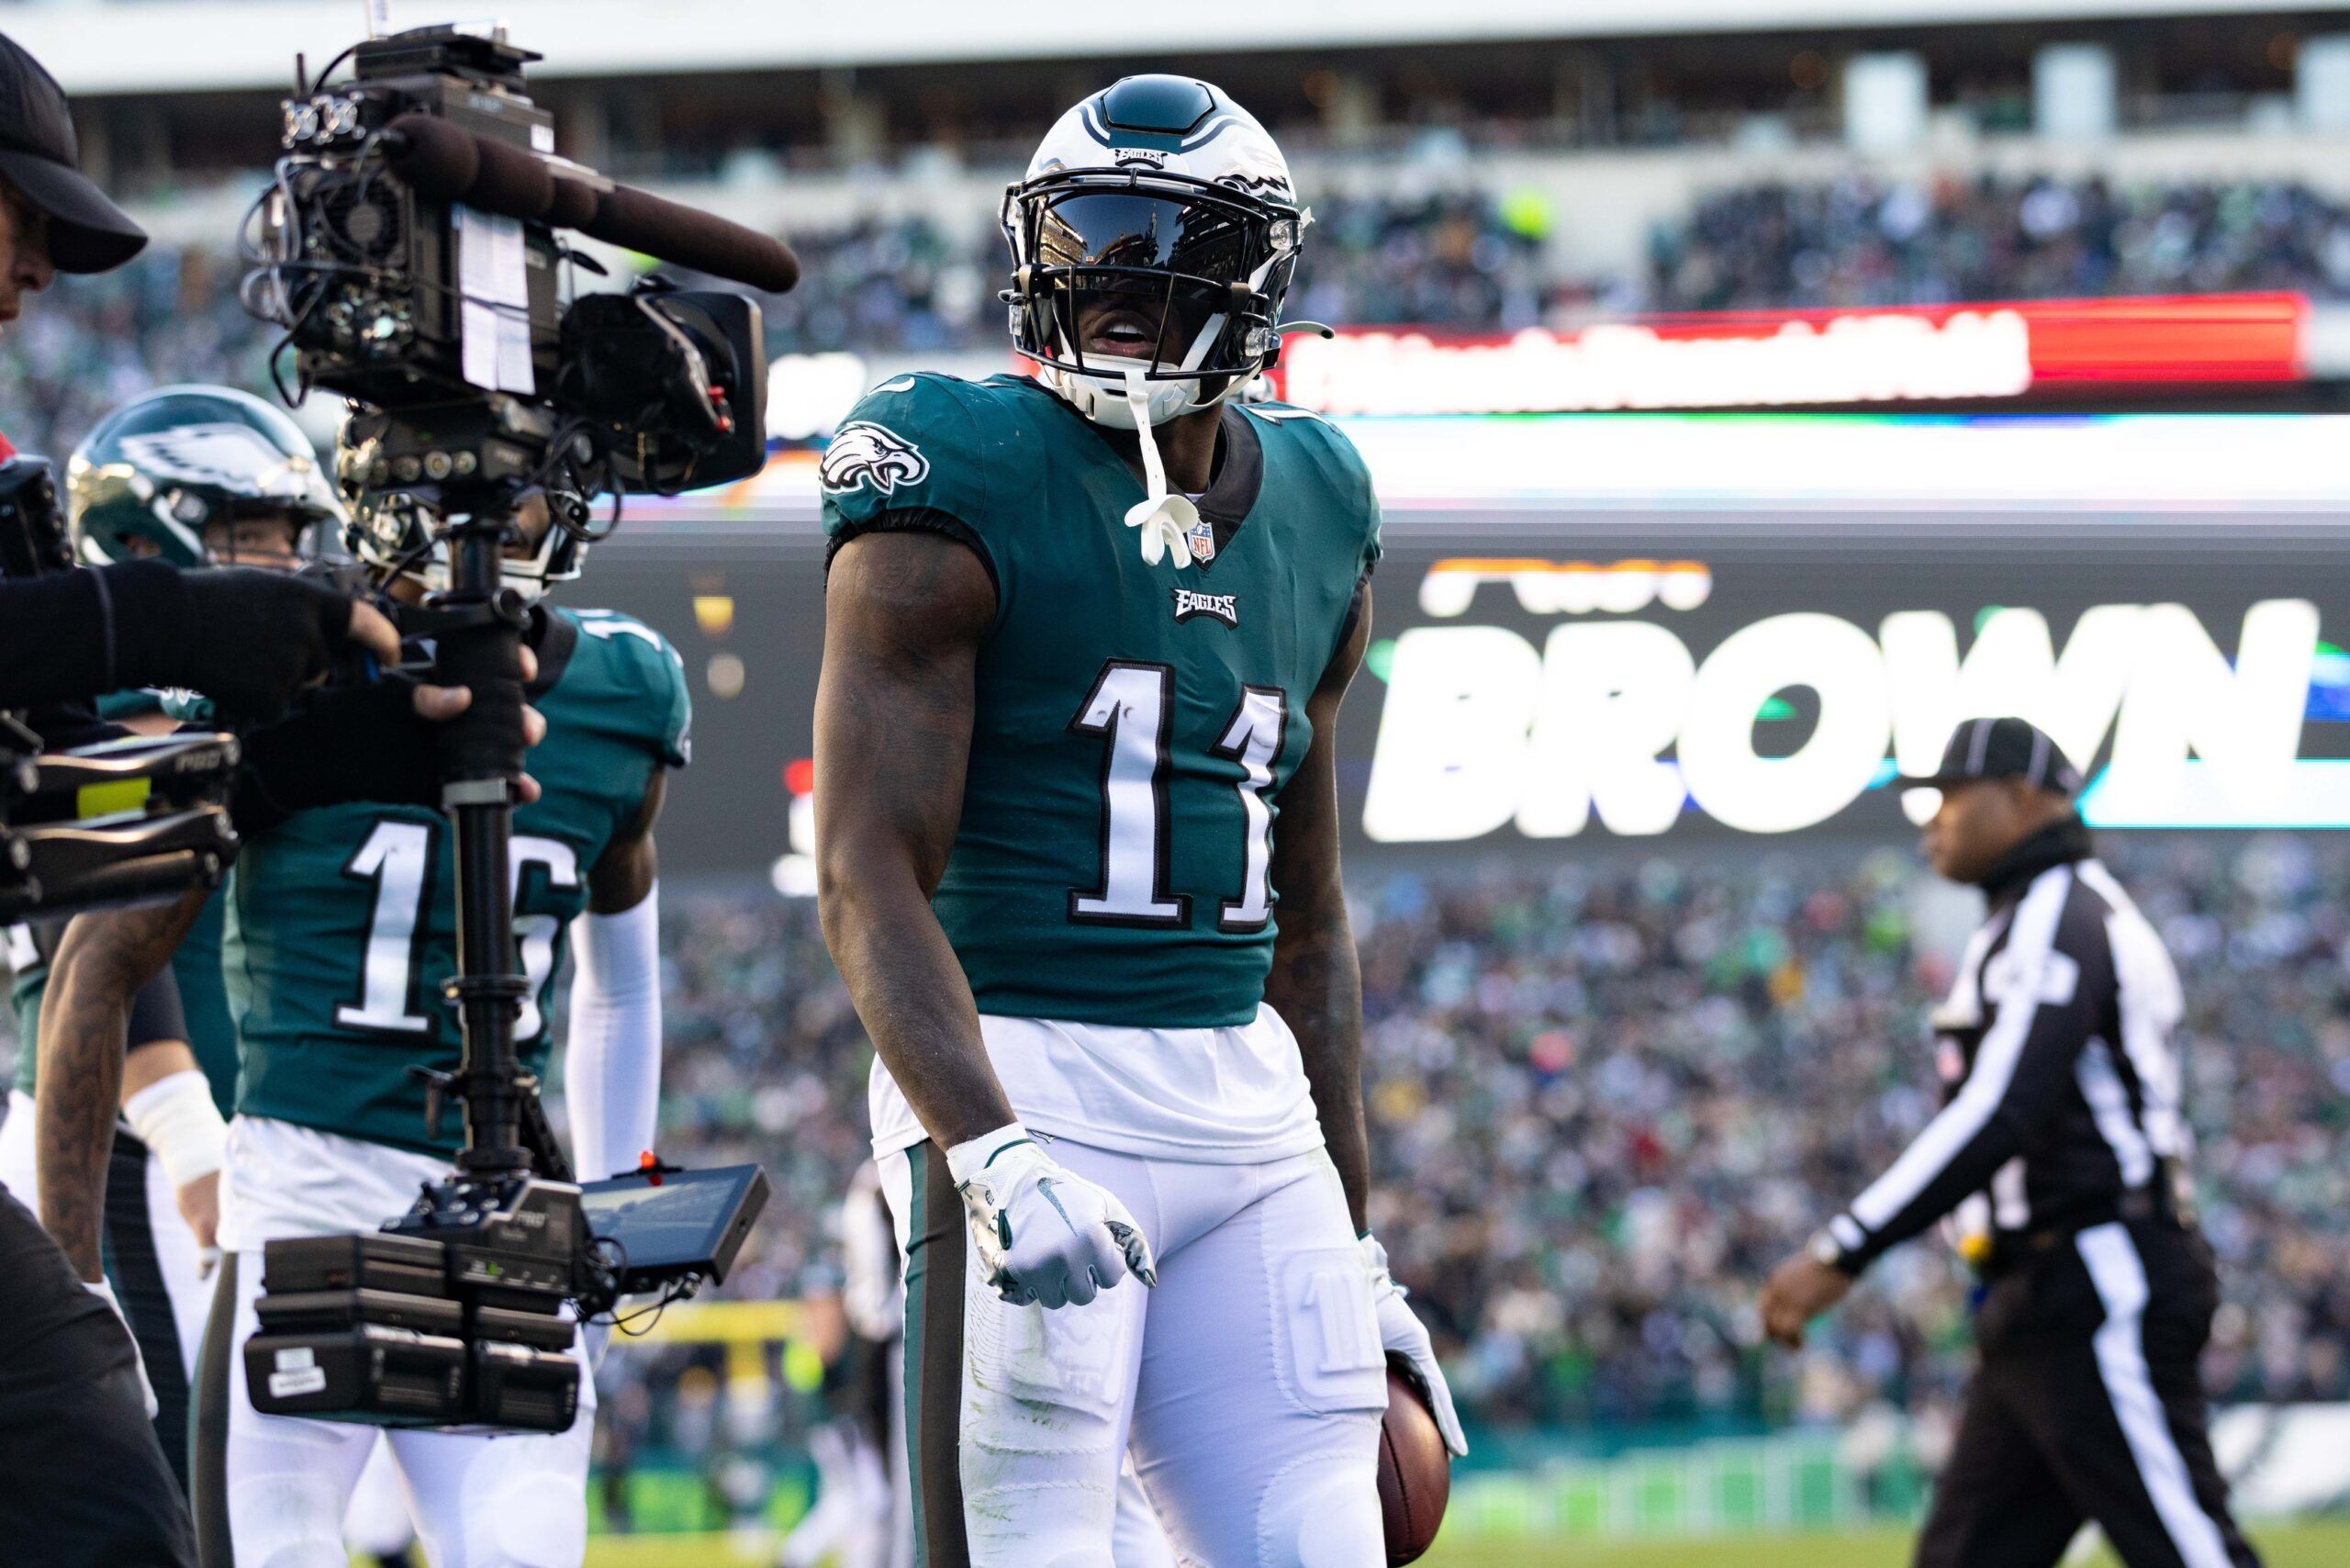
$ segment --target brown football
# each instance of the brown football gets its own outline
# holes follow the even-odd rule
[[[1413,1382],[1390,1365],[1388,1372],[1388,1405],[1382,1422],[1378,1479],[1388,1562],[1394,1568],[1416,1562],[1427,1551],[1438,1533],[1449,1499],[1450,1458],[1431,1409]]]

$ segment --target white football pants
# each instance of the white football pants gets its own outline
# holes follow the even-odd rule
[[[1154,1291],[1129,1278],[1083,1307],[1009,1306],[981,1280],[972,1260],[965,1213],[942,1154],[928,1142],[881,1161],[883,1185],[907,1260],[907,1452],[916,1508],[917,1568],[1113,1568],[1120,1472],[1127,1457],[1186,1568],[1383,1568],[1385,1557],[1376,1471],[1385,1367],[1366,1261],[1355,1238],[1337,1171],[1323,1150],[1259,1164],[1207,1165],[1110,1152],[1061,1140],[1046,1149],[1058,1163],[1118,1195],[1152,1242],[1160,1282]]]
[[[914,1542],[905,1436],[904,1361],[901,1340],[892,1343],[890,1366],[890,1401],[888,1441],[889,1544],[883,1568],[914,1568]],[[1111,1556],[1115,1568],[1178,1568],[1172,1547],[1136,1475],[1130,1458],[1119,1474]]]

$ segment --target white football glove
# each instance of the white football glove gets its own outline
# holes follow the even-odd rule
[[[1130,1272],[1147,1287],[1157,1284],[1150,1247],[1128,1211],[1113,1194],[1055,1164],[1017,1122],[947,1150],[948,1167],[964,1201],[978,1259],[987,1282],[1011,1305],[1039,1304],[1048,1309],[1088,1303]]]
[[[1408,1305],[1406,1291],[1393,1279],[1382,1245],[1368,1233],[1360,1240],[1372,1277],[1373,1295],[1383,1350],[1391,1355],[1403,1357],[1409,1364],[1410,1375],[1427,1396],[1447,1448],[1456,1457],[1464,1457],[1469,1450],[1449,1388],[1435,1355],[1430,1336]]]
[[[147,1417],[151,1421],[159,1414],[160,1405],[139,1347],[118,1299],[109,1282],[102,1278],[96,1281],[83,1281],[84,1288],[106,1302],[120,1321],[131,1339],[135,1365]]]

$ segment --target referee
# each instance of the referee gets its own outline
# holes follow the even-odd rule
[[[1760,1301],[1766,1331],[1791,1348],[1878,1255],[1950,1215],[1984,1281],[1974,1320],[1980,1361],[1916,1556],[1917,1568],[2052,1568],[2086,1521],[2096,1521],[2128,1568],[2256,1568],[2259,1559],[2237,1530],[2210,1449],[2198,1366],[2218,1300],[2216,1270],[2189,1210],[2178,1068],[2169,1039],[2184,1011],[2180,983],[2157,934],[2099,861],[2071,800],[2080,779],[2051,739],[2020,718],[1996,718],[1960,724],[1933,776],[1900,781],[1942,791],[1921,844],[1937,874],[1984,889],[1989,913],[1967,946],[1951,992],[1931,1018],[1946,1104],[1891,1168],[1769,1279]]]

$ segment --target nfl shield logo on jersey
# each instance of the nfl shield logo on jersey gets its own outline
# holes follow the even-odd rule
[[[1213,526],[1205,517],[1200,517],[1188,530],[1185,537],[1194,561],[1204,563],[1213,559],[1217,551]]]

